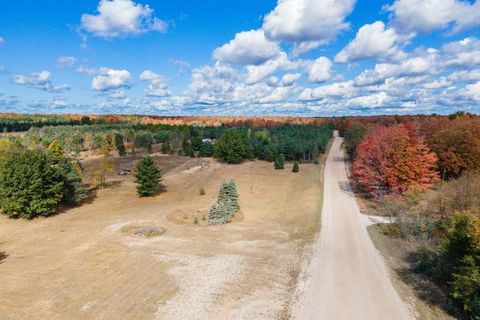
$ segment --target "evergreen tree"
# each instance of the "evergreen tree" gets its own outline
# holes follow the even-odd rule
[[[200,158],[201,157],[209,157],[213,156],[214,150],[213,144],[209,142],[202,142],[199,153]]]
[[[54,163],[53,157],[41,151],[24,150],[16,152],[10,153],[5,160],[0,168],[0,194],[2,213],[12,217],[32,218],[39,215],[45,216],[54,212],[62,199],[64,183],[60,173]]]
[[[292,172],[297,173],[299,172],[299,165],[298,161],[294,161],[293,165]]]
[[[228,163],[233,164],[241,163],[243,160],[247,159],[252,156],[252,152],[248,143],[248,139],[243,133],[238,130],[234,129],[227,129],[224,133],[218,140],[214,148],[214,153],[215,157],[220,159]]]
[[[168,142],[164,142],[163,144],[162,142],[161,149],[161,153],[166,154],[170,153],[171,152],[170,143]]]
[[[238,199],[239,196],[237,190],[235,181],[232,178],[229,182],[224,181],[220,187],[217,201],[211,208],[208,217],[208,224],[223,224],[229,222],[234,215],[240,210]]]
[[[63,158],[64,154],[64,153],[60,145],[57,140],[53,140],[48,146],[47,150],[50,152],[53,157],[53,158],[55,161],[56,162],[60,161]]]
[[[207,220],[208,224],[213,225],[220,224],[224,224],[226,223],[226,219],[228,216],[228,212],[226,207],[224,203],[222,202],[216,202],[210,209]]]
[[[191,157],[195,157],[194,151],[191,144],[187,141],[185,140],[183,143],[182,147],[182,151],[183,155]]]
[[[69,158],[63,157],[60,161],[58,167],[64,184],[63,189],[63,200],[65,203],[73,205],[78,204],[87,197],[87,192],[85,188],[82,183],[82,179],[80,174],[81,170],[79,163],[73,163]]]
[[[81,124],[84,125],[91,125],[91,119],[87,116],[83,116],[80,121]]]
[[[285,157],[282,153],[276,156],[274,163],[274,168],[277,170],[283,170],[284,168],[285,161]]]
[[[147,156],[142,159],[137,163],[136,168],[135,175],[137,186],[137,191],[138,195],[142,197],[154,195],[158,190],[161,180],[161,170],[157,168],[157,167],[154,161],[151,157]]]
[[[114,138],[114,143],[117,150],[120,156],[122,156],[126,155],[126,149],[124,144],[124,140],[123,136],[119,133],[115,133]]]

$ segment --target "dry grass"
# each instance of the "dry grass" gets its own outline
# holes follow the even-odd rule
[[[151,198],[137,198],[132,176],[111,176],[118,181],[115,187],[97,191],[97,197],[87,204],[46,219],[42,218],[31,221],[0,219],[1,250],[9,256],[1,264],[0,313],[3,319],[184,319],[273,319],[281,317],[291,297],[291,290],[300,266],[303,246],[318,228],[321,202],[322,165],[303,164],[300,173],[274,170],[272,163],[253,161],[238,165],[225,165],[209,159],[190,159],[182,157],[156,156],[157,162],[168,171],[164,178],[165,192]],[[230,224],[219,226],[208,226],[202,218],[215,201],[218,187],[222,181],[231,178],[236,180],[240,196],[241,213]],[[154,236],[145,229],[153,226],[166,228],[166,232],[160,236]],[[130,159],[120,159],[119,167],[133,166],[135,162]],[[198,195],[201,187],[207,192],[204,196]],[[90,160],[86,167],[95,166],[95,160]],[[193,224],[194,217],[198,218],[199,224]],[[200,165],[200,170],[190,170]],[[140,229],[140,235],[133,235]]]

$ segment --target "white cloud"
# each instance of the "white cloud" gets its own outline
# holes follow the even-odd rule
[[[116,70],[103,67],[97,70],[97,75],[93,78],[91,86],[94,91],[106,91],[119,88],[126,87],[131,87],[130,83],[131,77],[130,73],[126,70]]]
[[[446,78],[445,77],[441,77],[441,78],[435,80],[424,84],[423,85],[424,88],[433,90],[436,89],[448,87],[452,85],[452,82]]]
[[[454,31],[459,31],[463,29],[476,26],[480,24],[480,2],[476,1],[472,4],[466,1],[448,0],[397,0],[391,5],[386,7],[387,10],[393,13],[393,24],[399,32],[430,32],[441,29],[447,29],[452,23],[454,26]]]
[[[355,38],[340,52],[335,56],[335,61],[343,63],[367,59],[378,59],[382,60],[397,59],[405,55],[404,54],[397,44],[399,38],[394,29],[389,28],[385,28],[384,22],[377,21],[372,24],[367,24],[361,27],[357,33]]]
[[[57,59],[56,63],[56,67],[59,69],[69,69],[74,67],[77,61],[78,60],[74,57],[68,56],[61,56]]]
[[[33,73],[29,75],[14,75],[12,79],[12,83],[20,85],[24,85],[29,87],[51,92],[62,92],[66,90],[70,90],[71,86],[67,84],[63,84],[55,86],[52,84],[50,71],[45,70],[38,73]]]
[[[268,60],[264,64],[258,65],[250,65],[246,67],[247,73],[247,78],[246,82],[250,84],[258,82],[263,80],[276,72],[280,70],[291,70],[295,69],[299,67],[301,63],[300,61],[293,62],[288,59],[287,55],[282,51],[275,59]]]
[[[326,57],[319,57],[313,62],[308,71],[309,79],[312,82],[323,82],[330,79],[331,77],[330,71],[332,64],[330,60]]]
[[[471,97],[473,99],[477,101],[480,101],[480,81],[474,84],[468,85],[467,84],[466,89],[467,95]]]
[[[290,86],[294,84],[302,75],[301,73],[287,73],[282,76],[281,85],[284,86]]]
[[[475,69],[468,71],[464,70],[460,71],[457,71],[453,73],[448,76],[448,79],[452,81],[476,81],[480,80],[480,69]]]
[[[449,66],[466,67],[470,68],[476,65],[480,64],[480,40],[474,37],[470,37],[459,41],[451,42],[446,44],[442,47],[443,61],[443,66]]]
[[[251,30],[242,32],[236,34],[234,39],[228,43],[216,49],[213,54],[215,59],[224,62],[239,65],[258,65],[263,63],[270,59],[274,58],[280,54],[281,50],[277,43],[266,39],[264,32],[261,30]]]
[[[161,97],[170,96],[171,92],[168,86],[168,80],[164,77],[150,70],[145,70],[140,74],[139,79],[143,81],[148,81],[149,83],[145,90],[145,95],[151,97]]]
[[[385,105],[386,103],[391,101],[391,98],[387,93],[383,92],[379,92],[379,93],[363,96],[361,96],[353,98],[348,101],[348,105],[352,106],[356,106],[368,108],[377,108]]]
[[[112,99],[125,99],[126,97],[126,95],[124,91],[120,90],[113,90],[108,92],[108,97]]]
[[[154,10],[147,5],[137,4],[131,0],[101,0],[97,6],[98,15],[83,14],[81,18],[81,27],[96,36],[104,38],[111,38],[132,35],[136,35],[150,31],[166,32],[167,28],[167,23],[153,16]]]
[[[358,90],[354,85],[353,81],[347,81],[343,82],[338,82],[323,86],[318,87],[313,89],[309,88],[306,89],[300,94],[299,99],[301,101],[310,101],[317,100],[329,97],[335,97],[339,98],[350,97],[354,96]]]
[[[262,28],[265,30],[267,37],[275,40],[295,43],[299,51],[305,51],[326,43],[333,39],[340,32],[348,28],[350,25],[343,20],[352,12],[356,0],[279,0],[275,9],[265,16]]]
[[[0,36],[0,45],[5,43],[6,42],[4,38]]]

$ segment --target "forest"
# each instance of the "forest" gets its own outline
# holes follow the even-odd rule
[[[439,306],[449,313],[463,319],[480,319],[480,204],[477,197],[480,192],[480,117],[464,112],[458,112],[447,116],[400,116],[340,118],[335,122],[340,134],[344,139],[344,148],[351,161],[351,177],[357,194],[364,199],[368,210],[375,214],[396,217],[395,223],[381,226],[382,233],[392,239],[402,239],[401,245],[407,248],[415,248],[408,258],[413,278],[418,277],[415,283],[431,283],[419,289],[420,295],[429,302]]]

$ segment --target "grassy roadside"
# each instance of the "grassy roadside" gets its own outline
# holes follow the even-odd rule
[[[368,227],[368,232],[374,244],[384,258],[391,272],[391,279],[394,286],[402,299],[413,311],[417,319],[426,320],[450,320],[455,319],[448,314],[428,299],[442,299],[431,294],[435,291],[430,282],[426,280],[420,275],[413,272],[408,258],[415,249],[416,245],[405,240],[389,237],[383,233],[380,225],[373,225]]]
[[[290,271],[291,277],[289,285],[291,294],[290,301],[293,301],[295,291],[302,269],[310,259],[312,255],[311,244],[313,243],[321,229],[321,218],[324,196],[324,174],[326,161],[334,141],[334,137],[332,137],[327,144],[325,152],[320,156],[319,161],[320,172],[319,173],[320,178],[318,182],[319,187],[318,206],[320,208],[316,214],[312,215],[305,227],[301,230],[292,236],[292,239],[300,241],[298,248],[301,253],[302,258],[295,268]],[[280,320],[286,320],[291,318],[290,313],[290,307],[291,303],[288,303],[277,319]]]

